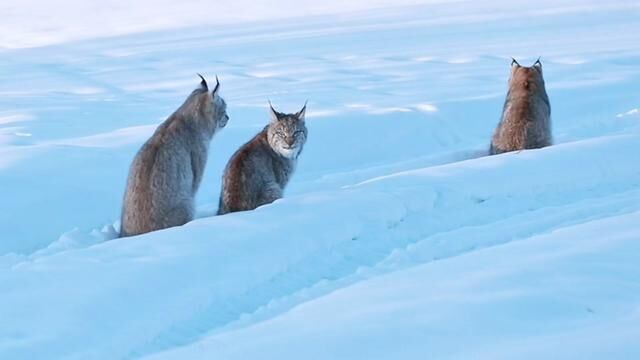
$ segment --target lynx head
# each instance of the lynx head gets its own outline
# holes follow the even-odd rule
[[[286,114],[278,112],[270,105],[270,111],[271,121],[267,128],[267,135],[269,144],[274,151],[284,157],[290,159],[296,159],[301,152],[307,137],[307,129],[305,125],[305,120],[306,102],[302,109],[296,113],[292,114]]]
[[[218,95],[220,84],[216,76],[216,87],[210,92],[206,80],[199,74],[201,81],[200,86],[194,90],[180,107],[171,117],[179,119],[197,132],[210,140],[216,132],[216,131],[225,127],[229,119],[226,112],[226,102]]]
[[[522,91],[533,94],[541,91],[545,91],[545,85],[542,70],[542,65],[539,58],[531,67],[522,66],[514,59],[512,59],[511,77],[509,81],[509,90]]]
[[[220,85],[217,75],[216,78],[216,84],[213,90],[209,92],[209,87],[206,81],[202,75],[198,74],[201,79],[200,88],[195,90],[194,93],[200,93],[200,102],[205,102],[200,104],[206,121],[213,125],[213,130],[215,131],[225,127],[229,119],[226,111],[227,107],[226,103],[223,98],[219,94]]]

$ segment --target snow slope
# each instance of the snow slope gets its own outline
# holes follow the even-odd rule
[[[117,32],[110,28],[85,32],[76,24],[52,24],[60,38],[37,40],[38,24],[14,39],[2,40],[5,48],[61,43],[44,47],[0,50],[0,290],[0,359],[68,358],[73,359],[165,358],[280,359],[508,358],[557,356],[564,358],[637,358],[640,302],[638,255],[640,200],[640,91],[639,5],[633,1],[545,1],[433,2],[379,9],[360,1],[343,11],[332,1],[305,14],[341,13],[299,17],[284,0],[272,9],[288,9],[276,23],[269,12],[243,14],[257,22],[218,24],[211,17],[185,18],[172,6],[156,8],[153,13],[176,13],[176,23],[165,23],[150,15],[135,29]],[[141,143],[198,83],[195,72],[219,76],[232,120],[213,141],[207,171],[197,200],[200,218],[185,226],[121,240],[114,239],[128,165]],[[267,98],[283,111],[294,110],[309,98],[309,139],[286,198],[251,212],[214,217],[222,169],[232,152],[265,124]],[[500,115],[511,55],[526,64],[541,55],[551,102],[556,147],[486,158],[489,137]],[[139,23],[135,9],[126,17],[106,2],[105,19]],[[0,31],[0,38],[24,25],[17,17]]]
[[[202,359],[205,354],[225,359],[422,359],[428,358],[445,359],[552,359],[632,359],[640,357],[640,306],[640,289],[637,256],[640,249],[637,232],[631,231],[640,221],[640,211],[556,229],[552,232],[502,246],[477,251],[373,278],[342,288],[323,297],[313,298],[283,315],[267,321],[215,334],[188,347],[149,357],[153,359]]]
[[[17,262],[0,279],[7,290],[0,302],[4,326],[13,339],[4,344],[6,354],[25,358],[58,357],[85,358],[101,357],[108,358],[135,357],[195,340],[205,331],[217,331],[267,318],[307,298],[317,296],[370,275],[455,256],[484,247],[505,243],[576,224],[640,211],[640,173],[634,151],[640,136],[636,134],[572,143],[538,151],[467,161],[393,175],[341,190],[294,197],[251,212],[200,219],[183,228],[175,228],[132,239],[112,241],[85,249],[38,257]],[[527,174],[531,181],[498,181],[533,168],[538,171]],[[571,173],[553,178],[547,175],[571,166],[576,167]],[[637,282],[631,282],[630,300],[638,301]],[[624,268],[637,274],[634,256]],[[628,244],[637,244],[637,233],[631,233],[632,241]],[[243,341],[233,343],[245,351]],[[44,321],[47,326],[33,328]],[[354,303],[355,310],[365,305]],[[602,291],[596,285],[590,291]],[[611,156],[620,152],[628,156]]]

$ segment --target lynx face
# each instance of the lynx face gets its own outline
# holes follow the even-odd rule
[[[221,96],[217,95],[217,91],[213,93],[212,102],[213,116],[213,120],[216,125],[216,129],[221,129],[225,127],[228,122],[229,118],[226,111],[227,107],[225,100]]]
[[[225,127],[229,121],[229,117],[226,112],[227,106],[223,98],[219,94],[220,84],[216,75],[216,84],[212,92],[210,90],[208,84],[202,75],[198,74],[202,80],[199,88],[195,90],[185,103],[184,108],[184,112],[189,113],[200,113],[196,120],[203,124],[208,131],[212,132],[210,136],[217,131]]]
[[[514,60],[512,65],[511,77],[509,83],[509,89],[524,91],[530,93],[536,93],[541,90],[544,90],[545,86],[543,77],[541,61],[537,61],[534,65],[530,67],[522,66]]]
[[[307,129],[305,125],[305,117],[306,105],[298,113],[292,114],[286,114],[280,113],[271,108],[270,110],[272,119],[268,127],[267,133],[269,144],[275,152],[288,159],[296,159],[301,152],[307,137]]]

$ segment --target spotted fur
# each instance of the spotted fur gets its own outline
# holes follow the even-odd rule
[[[222,215],[227,213],[254,209],[262,205],[270,203],[282,197],[284,190],[294,171],[299,156],[307,139],[307,129],[305,125],[306,104],[300,111],[294,114],[282,114],[270,107],[271,122],[267,126],[233,155],[226,167],[223,177],[218,214]]]

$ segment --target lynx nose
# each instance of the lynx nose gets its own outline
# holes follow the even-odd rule
[[[225,114],[223,118],[220,120],[219,127],[225,127],[227,124],[229,120],[229,116]]]
[[[287,137],[286,139],[285,137],[285,142],[289,148],[293,147],[294,143],[295,143],[295,139],[292,137]]]

